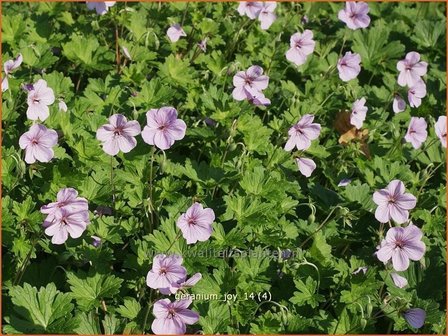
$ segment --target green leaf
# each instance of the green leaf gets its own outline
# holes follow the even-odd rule
[[[313,280],[311,277],[307,277],[305,284],[302,280],[294,280],[296,287],[299,291],[294,292],[294,295],[289,301],[300,306],[308,304],[313,308],[317,307],[320,302],[325,302],[325,297],[322,295],[316,293],[317,287],[317,281]]]
[[[120,314],[121,316],[132,320],[136,318],[139,313],[141,309],[141,305],[140,304],[136,299],[132,298],[125,298],[124,301],[124,305],[120,305],[116,310],[116,312]]]

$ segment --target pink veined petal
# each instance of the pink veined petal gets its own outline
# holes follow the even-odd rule
[[[316,166],[315,162],[311,159],[305,158],[297,158],[296,161],[297,164],[300,172],[306,177],[310,177],[313,171],[315,170]]]
[[[147,126],[145,127],[151,127],[149,128],[157,129],[160,125],[158,121],[157,122],[157,117],[156,115],[158,110],[156,109],[151,109],[147,111],[146,115],[147,121]]]
[[[42,90],[47,88],[47,82],[45,80],[41,79],[40,79],[33,85],[34,91],[39,92]]]
[[[276,19],[276,15],[272,13],[261,11],[258,17],[261,22],[261,26],[260,24],[261,29],[266,30],[273,24]]]
[[[127,136],[123,135],[122,136],[118,136],[117,139],[119,149],[124,153],[127,153],[131,151],[137,144],[137,142],[135,138],[131,136]]]
[[[50,105],[54,103],[55,99],[54,93],[52,89],[50,88],[44,88],[39,91],[39,95],[40,103],[46,105]]]
[[[58,141],[58,136],[57,132],[51,129],[47,129],[45,133],[39,138],[39,144],[41,144],[46,147],[52,147],[56,145]]]
[[[195,273],[192,277],[183,283],[183,287],[191,287],[193,286],[202,279],[202,274],[200,273]]]
[[[392,254],[392,262],[393,268],[397,271],[405,271],[409,266],[409,259],[405,252],[399,249],[395,249],[393,253]]]
[[[295,146],[296,145],[296,141],[295,136],[291,136],[288,140],[286,144],[285,145],[284,149],[287,151],[291,151]]]
[[[254,79],[253,80],[251,86],[257,90],[261,91],[267,88],[269,81],[269,77],[265,76],[266,75],[262,75]]]
[[[114,134],[114,129],[111,125],[107,124],[106,124],[97,129],[96,136],[97,139],[101,141],[108,141],[113,138]]]
[[[386,243],[376,252],[377,258],[384,263],[385,263],[392,258],[392,255],[394,250],[394,246]]]
[[[34,156],[36,159],[37,160],[41,162],[49,162],[54,156],[54,151],[50,148],[45,147],[43,146],[38,145],[34,146]]]
[[[49,110],[47,106],[46,105],[38,104],[33,104],[28,106],[27,113],[27,118],[31,120],[36,120],[41,119],[39,120],[44,121],[48,118],[49,114]]]
[[[73,188],[62,188],[57,194],[57,199],[59,202],[63,202],[75,200],[78,195],[78,192]]]
[[[403,194],[405,190],[405,187],[402,181],[398,180],[393,180],[388,184],[387,189],[389,193],[389,194],[395,198],[399,198],[401,194]]]
[[[4,92],[8,90],[9,88],[9,84],[7,75],[5,75],[2,80],[1,87],[2,85],[2,92]]]
[[[405,193],[405,194],[400,195],[397,200],[397,203],[402,209],[409,210],[413,209],[416,205],[416,201],[417,201],[415,196],[409,193]]]
[[[24,135],[23,133],[19,139],[19,146],[21,149],[25,149],[26,147],[30,145],[32,140],[29,135],[29,132],[25,132]]]
[[[181,310],[186,309],[191,305],[192,301],[191,297],[187,297],[189,298],[174,301],[173,303],[173,307],[177,312],[177,310]]]
[[[408,63],[413,65],[419,62],[420,58],[420,54],[416,52],[410,52],[406,55],[405,59]]]
[[[124,133],[129,136],[136,136],[140,134],[141,132],[141,127],[138,121],[129,121],[123,129]]]
[[[236,87],[241,87],[245,85],[246,83],[246,79],[247,77],[245,72],[244,71],[240,71],[236,73],[233,78],[233,85]]]
[[[401,97],[397,96],[395,96],[393,102],[393,110],[396,114],[397,113],[404,111],[406,107],[406,103]]]
[[[416,261],[420,260],[424,255],[426,248],[426,246],[422,241],[418,240],[412,240],[406,244],[403,249],[404,252],[409,259]]]
[[[151,328],[155,335],[178,335],[185,334],[186,330],[186,326],[183,322],[176,318],[156,318],[153,322]]]
[[[203,209],[197,218],[196,222],[200,224],[206,223],[209,224],[213,223],[214,219],[215,221],[215,216],[214,211],[210,208],[205,208],[207,209]]]
[[[419,62],[413,66],[412,71],[415,75],[420,77],[426,75],[427,71],[427,66],[429,65],[425,62]]]
[[[119,150],[119,145],[117,140],[114,136],[113,138],[104,142],[103,143],[103,148],[104,152],[110,155],[114,156],[118,154]]]
[[[296,135],[296,142],[295,140],[296,148],[299,150],[307,150],[311,145],[311,141],[309,137],[304,134],[300,134],[300,133]]]
[[[409,218],[409,212],[406,210],[402,209],[394,204],[390,204],[392,205],[389,205],[390,215],[391,217],[396,223],[401,224],[406,222]]]
[[[153,313],[156,318],[163,318],[167,316],[168,310],[171,303],[172,302],[168,299],[162,299],[157,301],[156,301],[153,306]]]
[[[174,144],[174,140],[165,132],[161,131],[159,131],[155,133],[154,138],[154,143],[159,149],[164,150],[168,149]]]
[[[359,15],[361,16],[357,16],[354,20],[354,23],[357,27],[361,28],[365,28],[369,26],[370,22],[370,17],[366,15]]]
[[[424,325],[426,317],[426,312],[423,310],[419,308],[412,308],[414,309],[410,309],[404,313],[404,316],[407,322],[414,328],[420,328]]]
[[[124,115],[120,114],[115,114],[109,117],[109,122],[114,128],[123,127],[125,126],[127,122],[127,118]]]
[[[177,312],[176,314],[182,322],[189,325],[194,324],[199,320],[199,314],[191,310],[187,309],[182,309],[178,311]]]
[[[235,87],[233,91],[232,90],[232,95],[235,100],[240,101],[247,99],[247,95],[243,85],[240,87]]]
[[[406,278],[401,276],[396,273],[391,273],[391,276],[395,285],[399,288],[403,288],[407,286],[408,284],[408,282]]]
[[[246,74],[248,78],[254,79],[262,75],[263,74],[263,70],[260,66],[256,65],[252,65],[246,70]]]
[[[172,283],[168,280],[166,276],[162,275],[159,274],[152,271],[149,271],[146,278],[146,283],[148,287],[155,289],[162,288],[166,288],[170,286],[171,284]]]
[[[79,238],[86,229],[86,225],[81,222],[78,222],[74,223],[69,224],[71,225],[66,225],[66,229],[72,238]]]
[[[302,129],[303,134],[310,140],[314,140],[318,138],[320,134],[321,127],[320,124],[314,123],[312,123]]]
[[[174,140],[180,140],[184,138],[185,136],[187,126],[186,125],[184,121],[180,119],[176,119],[169,127],[168,130],[171,136]]]
[[[404,228],[400,227],[392,227],[387,231],[385,241],[394,245],[396,245],[395,244],[397,237],[399,237],[403,236],[404,232]]]
[[[310,114],[305,114],[305,116],[304,114],[300,120],[299,119],[298,126],[302,127],[302,128],[311,124],[314,120],[314,115]]]
[[[423,234],[421,230],[415,225],[411,222],[409,225],[404,228],[404,231],[402,235],[402,239],[407,241],[408,240],[421,240],[421,239],[423,236]]]
[[[57,232],[61,230],[62,224],[61,226],[60,222],[55,222],[52,224],[46,224],[46,226],[45,231],[44,231],[46,235],[50,236],[54,236]]]
[[[307,58],[302,52],[293,47],[286,52],[286,59],[291,62],[299,66],[305,63]]]
[[[37,161],[36,160],[34,153],[35,151],[35,147],[33,146],[28,146],[25,150],[25,159],[24,159],[26,163],[31,164]]]
[[[68,238],[68,234],[66,229],[65,228],[61,228],[54,236],[53,234],[52,240],[51,240],[53,244],[59,245],[64,243]]]
[[[379,222],[383,223],[387,223],[390,219],[390,210],[388,205],[379,205],[376,210],[375,213],[375,217]]]
[[[157,129],[154,129],[147,126],[145,126],[141,134],[141,135],[143,139],[147,144],[154,145],[154,138],[156,134],[156,133],[161,132]]]

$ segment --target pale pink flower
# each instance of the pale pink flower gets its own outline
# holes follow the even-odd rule
[[[413,87],[417,82],[421,81],[421,77],[427,73],[427,68],[428,64],[426,62],[420,61],[420,54],[416,52],[408,52],[404,60],[399,61],[397,64],[397,68],[400,72],[398,79],[398,84],[401,86],[406,86]]]
[[[117,155],[119,151],[126,153],[130,152],[137,144],[135,137],[136,136],[141,133],[141,127],[137,121],[127,121],[126,117],[120,114],[116,114],[109,117],[109,124],[102,125],[97,131],[96,138],[101,141],[104,152],[112,156]]]
[[[178,228],[182,231],[183,236],[186,240],[188,244],[193,244],[199,241],[205,241],[209,239],[211,235],[213,230],[212,225],[215,219],[215,215],[213,210],[209,208],[205,208],[199,203],[195,202],[186,212],[179,217],[176,223]]]
[[[286,56],[287,60],[296,64],[297,65],[301,65],[305,63],[308,56],[313,53],[315,46],[315,42],[313,39],[313,32],[307,29],[303,31],[303,33],[298,32],[292,35],[290,39],[290,49],[286,52]]]
[[[277,3],[275,2],[264,2],[261,10],[258,15],[258,19],[260,20],[261,24],[261,29],[266,30],[271,26],[276,19],[276,15],[274,13]]]
[[[58,138],[57,132],[51,129],[48,129],[44,126],[39,124],[35,124],[30,127],[29,131],[23,134],[19,139],[19,144],[20,148],[25,150],[25,162],[31,164],[37,161],[42,162],[49,162],[54,156],[54,152],[52,148],[57,144]]]
[[[393,102],[393,109],[394,113],[399,113],[404,111],[406,107],[406,103],[399,95],[395,95]]]
[[[110,7],[112,7],[117,2],[113,1],[106,1],[104,2],[86,2],[87,6],[89,10],[96,10],[97,14],[99,15],[103,15],[107,13]]]
[[[289,138],[284,148],[287,151],[291,151],[295,146],[299,150],[304,150],[308,149],[311,145],[311,141],[315,139],[319,136],[321,128],[320,124],[314,122],[313,124],[314,116],[309,114],[305,114],[299,121],[299,122],[291,127],[288,132]]]
[[[338,60],[337,67],[339,74],[340,79],[344,81],[348,81],[353,79],[357,77],[361,70],[361,66],[360,65],[361,59],[360,55],[356,53],[346,52],[344,56]]]
[[[394,180],[389,183],[386,189],[382,189],[373,193],[373,200],[378,206],[375,212],[375,218],[382,223],[386,223],[391,219],[392,219],[399,224],[405,223],[409,217],[409,210],[413,209],[416,205],[416,197],[409,193],[405,193],[405,187],[402,181],[398,180]]]
[[[424,82],[420,80],[416,82],[413,86],[409,88],[408,93],[408,99],[411,107],[418,107],[421,105],[421,101],[426,95],[426,86]]]
[[[365,28],[369,26],[370,22],[370,18],[367,14],[369,10],[368,4],[364,2],[354,2],[350,1],[345,3],[345,9],[340,10],[338,14],[338,18],[346,24],[349,29],[355,30],[359,28]]]
[[[92,235],[91,238],[93,239],[92,244],[95,248],[99,247],[100,246],[102,241],[100,237]]]
[[[205,54],[207,47],[207,42],[208,38],[206,36],[205,38],[201,40],[198,44],[198,46]]]
[[[89,223],[88,212],[85,211],[72,213],[68,210],[64,208],[60,208],[52,217],[47,217],[43,224],[45,230],[45,234],[52,237],[52,244],[63,244],[67,240],[69,235],[73,238],[79,238],[86,229],[86,228]]]
[[[435,130],[436,134],[440,140],[443,147],[446,148],[447,146],[447,120],[446,116],[439,116],[439,117],[436,123],[435,124]]]
[[[23,60],[23,58],[22,54],[19,53],[16,59],[6,61],[4,64],[4,71],[6,75],[10,74],[11,73],[20,66]]]
[[[384,240],[383,240],[379,249],[376,253],[379,260],[385,263],[392,259],[393,268],[397,271],[405,271],[409,266],[409,260],[417,261],[421,259],[425,252],[426,248],[425,244],[421,241],[423,234],[419,228],[411,223],[405,227],[393,227],[389,229]]]
[[[245,88],[247,87],[243,88],[243,89],[246,95],[247,100],[251,103],[257,106],[261,106],[259,105],[265,106],[270,105],[271,101],[267,98],[265,96],[262,92],[257,90],[253,88]]]
[[[146,278],[146,282],[149,287],[155,289],[165,288],[169,289],[172,285],[184,280],[186,278],[187,272],[185,268],[181,265],[183,261],[182,257],[178,255],[171,255],[159,254],[154,257],[153,262],[152,269],[148,273]]]
[[[173,107],[162,107],[158,109],[151,109],[146,113],[147,121],[147,126],[145,126],[142,132],[142,137],[145,142],[151,145],[154,145],[162,150],[168,149],[173,145],[175,141],[183,139],[185,135],[187,126],[183,120],[177,118],[177,110]]]
[[[32,120],[36,120],[40,119],[42,121],[46,120],[49,115],[49,110],[48,106],[54,103],[55,99],[54,93],[52,89],[47,87],[47,83],[44,79],[39,79],[33,86],[32,91],[31,89],[28,93],[27,101],[28,105],[27,114],[28,119]]]
[[[176,42],[181,38],[179,37],[183,37],[187,36],[185,32],[182,27],[178,24],[174,24],[168,28],[167,33],[167,35],[171,42]]]
[[[414,117],[412,117],[406,134],[404,138],[405,138],[406,142],[410,142],[414,148],[415,149],[416,149],[420,148],[422,144],[426,141],[428,133],[427,132],[427,124],[424,118]]]
[[[366,100],[363,96],[363,98],[357,100],[353,103],[350,118],[350,124],[354,126],[358,129],[362,127],[364,120],[365,120],[368,109],[365,105],[366,101]]]
[[[237,72],[233,78],[233,84],[235,87],[232,93],[233,98],[238,101],[241,101],[245,99],[248,99],[256,95],[256,91],[257,92],[261,93],[261,91],[267,88],[269,81],[269,77],[263,74],[263,69],[259,66],[253,65],[245,71],[241,71]],[[248,92],[250,93],[248,96]]]
[[[78,197],[78,192],[73,188],[62,188],[57,195],[57,201],[48,204],[41,207],[40,212],[48,215],[46,221],[51,221],[55,214],[61,209],[65,209],[70,213],[83,212],[88,212],[88,201],[82,197]]]
[[[315,170],[316,166],[315,162],[311,159],[305,158],[296,158],[296,162],[298,166],[300,172],[306,177],[310,177],[313,171]]]
[[[392,278],[395,285],[399,288],[403,288],[407,286],[408,284],[408,282],[406,278],[398,274],[393,272],[392,274],[391,272],[391,278]]]
[[[187,309],[192,302],[191,298],[181,300],[172,302],[168,299],[157,300],[154,304],[153,309],[153,313],[155,317],[151,327],[152,331],[157,335],[176,335],[185,334],[187,325],[195,324],[199,319],[199,314],[189,309]]]
[[[250,1],[246,2],[247,1],[240,1],[237,9],[240,15],[242,16],[247,15],[250,19],[254,19],[258,17],[259,14],[263,7],[263,4],[260,2],[254,2]]]
[[[195,273],[191,278],[187,280],[183,279],[177,282],[172,284],[169,288],[161,288],[159,289],[162,294],[167,295],[174,294],[179,290],[187,289],[193,287],[197,282],[201,280],[202,276],[201,273]]]

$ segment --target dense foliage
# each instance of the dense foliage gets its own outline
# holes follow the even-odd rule
[[[274,333],[446,333],[446,316],[446,225],[445,149],[434,125],[446,111],[445,3],[368,3],[370,21],[366,28],[352,29],[337,17],[345,3],[279,3],[265,15],[277,15],[271,26],[261,19],[239,14],[237,3],[117,3],[99,15],[82,3],[2,3],[2,63],[22,55],[23,61],[5,66],[2,101],[2,304],[4,333],[150,334],[155,301],[171,297],[147,285],[147,273],[162,262],[153,257],[161,253],[183,255],[178,271],[189,278],[199,272],[203,277],[192,287],[176,291],[193,294],[190,309],[201,316],[187,325],[187,333]],[[382,263],[374,252],[392,242],[383,241],[390,226],[411,228],[405,214],[421,232],[425,250],[406,267],[396,261]],[[397,83],[397,64],[410,52],[418,52],[427,69],[422,76],[426,90],[420,105],[408,97],[408,88]],[[51,227],[60,214],[44,206],[56,201],[59,190],[73,187],[79,194],[82,211],[71,218],[78,231],[60,236]],[[416,204],[380,223],[376,212],[380,193],[394,180],[402,181],[405,189],[400,197],[415,197]],[[260,66],[270,83],[240,99],[234,94],[236,74],[255,65]],[[126,139],[116,156],[106,151],[110,115],[124,115],[136,133]],[[143,130],[147,124],[158,124],[158,108],[172,106],[177,112],[176,131],[169,146],[153,137],[158,128]],[[310,147],[285,150],[293,126],[306,115],[313,115],[316,124]],[[292,34],[310,29],[315,46],[297,66],[287,56]],[[185,233],[191,223],[188,210],[206,213],[213,230],[211,237]],[[360,55],[360,74],[346,81],[341,75],[338,60],[349,52]],[[425,118],[427,134],[421,144],[409,141],[411,117]],[[363,98],[367,111],[365,120],[348,121],[354,102]],[[48,148],[40,152],[28,152],[38,131],[46,135]],[[420,330],[408,318],[410,309],[421,308],[427,316]],[[398,114],[392,102],[400,96],[407,106]],[[390,276],[395,271],[407,281],[407,286]],[[421,244],[419,230],[409,242]],[[356,108],[365,113],[361,100]],[[49,118],[43,115],[48,104]]]

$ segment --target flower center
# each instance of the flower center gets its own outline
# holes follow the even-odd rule
[[[166,275],[167,272],[166,267],[165,269],[164,267],[159,270],[159,275]]]
[[[191,225],[196,225],[196,223],[194,219],[190,218],[188,221],[188,224]]]
[[[163,131],[164,130],[167,128],[166,125],[162,125],[158,127],[158,129]]]
[[[395,198],[391,197],[389,197],[388,202],[391,204],[395,204],[396,202]]]
[[[402,249],[405,245],[405,244],[402,240],[398,239],[400,240],[396,240],[395,243],[396,248],[398,248]]]
[[[33,98],[33,103],[35,104],[39,104],[40,103],[40,99],[36,98]]]
[[[115,127],[114,134],[116,136],[121,136],[123,131],[123,128],[121,127],[117,127],[116,129]]]
[[[174,318],[176,314],[175,310],[172,308],[171,307],[168,311],[168,318]]]
[[[39,143],[37,139],[34,139],[30,142],[34,145],[37,145]]]

